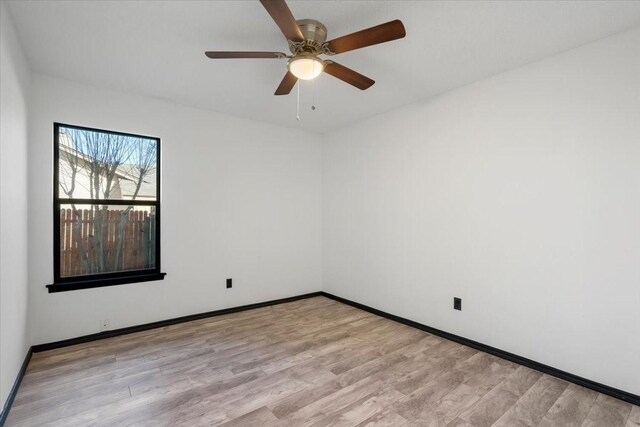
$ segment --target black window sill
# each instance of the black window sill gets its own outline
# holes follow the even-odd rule
[[[94,280],[85,280],[68,282],[56,283],[45,285],[48,289],[49,293],[63,292],[77,290],[126,284],[163,280],[166,273],[150,273],[152,274],[147,274],[98,279]]]

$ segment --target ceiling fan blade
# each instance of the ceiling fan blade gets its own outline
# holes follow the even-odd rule
[[[271,52],[249,51],[208,51],[204,53],[208,58],[215,59],[230,59],[253,58],[271,58],[275,59],[282,58],[286,58],[286,54],[279,52]]]
[[[282,32],[287,40],[298,42],[304,41],[303,35],[297,23],[295,18],[284,0],[260,0],[261,3],[270,15]]]
[[[390,41],[405,37],[406,33],[404,26],[400,20],[396,20],[385,23],[328,41],[328,49],[335,54],[341,53],[365,47]]]
[[[292,73],[288,71],[281,82],[274,94],[277,95],[285,95],[289,94],[295,85],[298,80]]]
[[[373,85],[375,81],[346,67],[332,61],[326,61],[324,72],[337,78],[362,90],[366,90]]]

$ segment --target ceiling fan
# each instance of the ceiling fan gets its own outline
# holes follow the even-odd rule
[[[288,71],[275,92],[275,95],[285,95],[289,94],[299,79],[306,80],[312,80],[324,72],[362,90],[368,89],[375,81],[342,65],[330,60],[321,59],[318,55],[333,55],[402,38],[406,35],[404,26],[400,20],[395,20],[347,35],[327,41],[327,28],[318,21],[311,19],[296,20],[284,0],[259,0],[281,30],[288,42],[292,56],[281,52],[247,51],[208,51],[204,54],[212,59],[268,58],[273,59],[288,58]]]

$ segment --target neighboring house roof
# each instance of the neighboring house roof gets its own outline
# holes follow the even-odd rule
[[[129,164],[122,164],[118,169],[116,173],[120,176],[120,186],[123,198],[131,198],[135,192],[137,182],[137,178],[132,179],[127,177],[132,175],[120,171],[130,171],[136,166]],[[155,198],[156,194],[156,169],[152,167],[144,178],[139,190],[137,198],[139,199],[144,198]]]

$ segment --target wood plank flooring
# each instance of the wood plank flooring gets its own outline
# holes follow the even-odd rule
[[[213,426],[449,426],[453,427],[510,426],[640,426],[640,408],[564,381],[322,297],[314,298],[196,321],[34,354],[8,419],[8,426]]]

